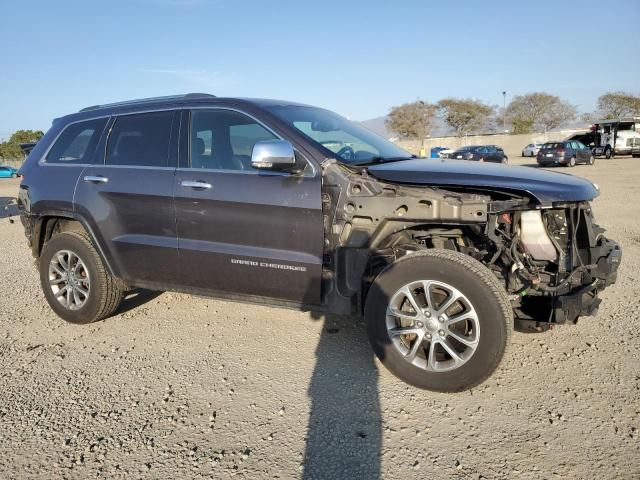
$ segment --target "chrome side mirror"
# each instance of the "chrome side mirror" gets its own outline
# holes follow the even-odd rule
[[[296,163],[293,146],[286,140],[268,140],[256,142],[253,148],[251,160],[252,167],[257,169],[280,170],[292,169]]]

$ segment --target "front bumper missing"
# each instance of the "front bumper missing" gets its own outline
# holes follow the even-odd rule
[[[592,258],[597,259],[589,271],[584,272],[581,281],[582,285],[565,294],[548,297],[536,297],[537,307],[541,306],[539,302],[546,303],[547,307],[526,313],[518,308],[516,312],[515,328],[522,332],[539,332],[547,330],[556,324],[575,324],[581,316],[596,316],[601,300],[598,296],[599,291],[615,283],[622,256],[622,252],[617,242],[603,238],[596,247],[592,249]]]
[[[617,242],[604,239],[595,249],[594,256],[597,260],[593,269],[583,277],[583,281],[589,282],[570,294],[554,297],[554,322],[560,324],[569,323],[574,323],[582,316],[596,316],[601,300],[598,296],[598,292],[616,282],[618,269],[621,261],[622,252]]]

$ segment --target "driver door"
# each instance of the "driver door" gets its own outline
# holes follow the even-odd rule
[[[257,141],[279,138],[258,121],[243,113],[222,108],[185,111],[182,129],[188,135],[181,138],[183,156],[175,177],[174,190],[178,244],[178,272],[180,283],[191,288],[237,295],[275,298],[300,304],[319,304],[324,232],[321,202],[321,176],[312,168],[300,174],[256,170],[251,167],[251,151]]]

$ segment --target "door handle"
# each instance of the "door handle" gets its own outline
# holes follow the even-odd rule
[[[93,176],[87,175],[89,176],[84,176],[83,180],[86,182],[95,183],[106,183],[108,182],[108,178],[103,176]]]
[[[185,180],[181,182],[181,186],[199,189],[211,189],[212,185],[209,183],[202,181],[197,181]]]

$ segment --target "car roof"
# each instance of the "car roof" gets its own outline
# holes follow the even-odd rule
[[[136,99],[103,104],[97,104],[83,108],[77,112],[69,114],[54,120],[55,122],[61,119],[70,120],[78,120],[100,116],[129,113],[151,109],[171,109],[183,107],[188,108],[193,106],[220,105],[249,105],[261,108],[280,106],[293,106],[308,107],[309,105],[285,100],[241,97],[219,97],[206,93],[189,93],[185,94]]]
[[[91,111],[113,110],[118,108],[133,107],[161,106],[172,105],[178,106],[195,101],[198,103],[222,103],[226,101],[241,101],[245,103],[251,103],[262,106],[309,106],[302,104],[289,101],[270,99],[239,97],[218,97],[214,95],[206,93],[186,93],[188,94],[155,97],[129,100],[91,106],[81,109],[79,113]]]

